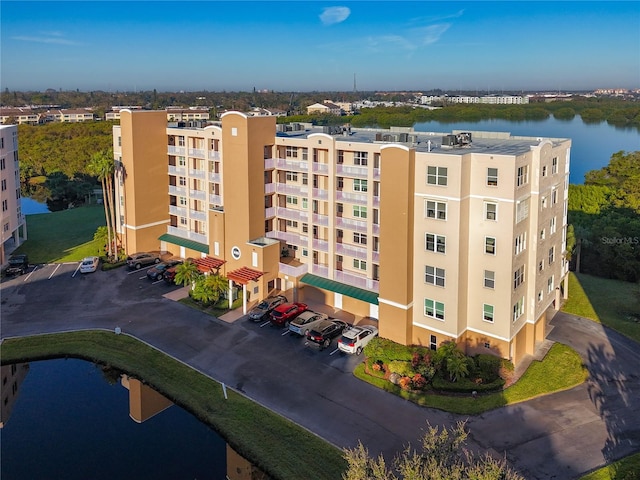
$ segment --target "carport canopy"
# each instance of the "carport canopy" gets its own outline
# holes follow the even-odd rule
[[[300,281],[319,288],[341,294],[364,301],[371,304],[378,305],[378,294],[374,292],[325,278],[315,275],[307,273],[301,277]]]

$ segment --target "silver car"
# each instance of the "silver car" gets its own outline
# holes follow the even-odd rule
[[[327,314],[319,313],[308,310],[302,313],[289,323],[289,329],[290,331],[299,335],[304,336],[322,321],[328,319]]]
[[[353,326],[343,332],[342,336],[338,341],[338,348],[344,353],[360,355],[365,346],[368,344],[371,339],[378,335],[378,330],[375,326],[365,325],[363,326]]]

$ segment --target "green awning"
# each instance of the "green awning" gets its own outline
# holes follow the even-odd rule
[[[300,280],[305,283],[325,290],[331,291],[364,301],[368,303],[378,305],[378,294],[374,292],[335,281],[311,274],[306,273],[302,276]]]
[[[197,251],[208,254],[209,252],[209,246],[198,242],[173,235],[169,234],[164,234],[159,237],[159,240],[168,242],[169,243],[177,245]]]

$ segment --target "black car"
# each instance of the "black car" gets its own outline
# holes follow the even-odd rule
[[[349,326],[345,321],[333,319],[323,321],[314,328],[314,329],[307,333],[307,339],[310,345],[319,347],[321,350],[328,347],[333,339],[342,334],[342,332]]]
[[[269,318],[269,314],[278,306],[288,302],[287,298],[282,295],[277,295],[275,296],[271,296],[263,300],[255,307],[249,312],[248,316],[250,320],[256,322],[264,320]]]
[[[159,263],[148,269],[146,274],[148,279],[155,281],[158,280],[158,281],[163,279],[166,272],[169,268],[176,266],[184,262],[180,259],[173,259],[163,262]]]
[[[8,261],[8,266],[4,272],[8,275],[21,275],[25,273],[29,266],[27,254],[19,254],[11,257]]]

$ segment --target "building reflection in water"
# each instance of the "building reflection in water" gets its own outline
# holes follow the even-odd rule
[[[3,428],[10,416],[11,412],[20,392],[20,386],[26,377],[29,370],[29,363],[20,363],[0,366],[0,377],[2,381],[0,389],[1,404],[0,405],[0,428]]]
[[[136,379],[123,374],[120,380],[121,385],[129,391],[129,404],[130,416],[136,423],[141,423],[153,417],[173,405],[171,401],[149,386]],[[270,480],[270,477],[260,470],[234,450],[227,443],[226,450],[227,480]]]

